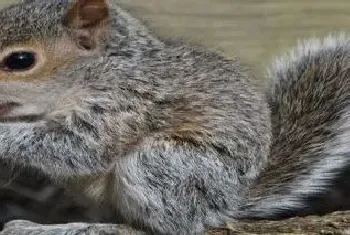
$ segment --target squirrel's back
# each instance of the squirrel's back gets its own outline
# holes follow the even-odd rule
[[[270,71],[270,85],[268,96],[271,112],[273,134],[271,152],[267,166],[249,192],[250,198],[254,198],[245,207],[249,217],[258,218],[276,218],[282,216],[299,215],[348,208],[350,204],[346,200],[349,188],[344,181],[348,175],[350,162],[350,66],[350,40],[343,35],[336,37],[330,36],[322,41],[313,39],[300,43],[298,47],[289,54],[277,60]]]

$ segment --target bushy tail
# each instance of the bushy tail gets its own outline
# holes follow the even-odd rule
[[[272,67],[270,74],[271,79],[268,96],[272,116],[273,140],[269,161],[265,169],[249,192],[247,203],[242,208],[242,217],[261,218],[279,218],[283,216],[307,214],[345,208],[350,206],[349,198],[350,184],[345,183],[346,177],[350,179],[349,169],[350,163],[350,38],[343,35],[336,37],[330,36],[322,41],[314,39],[303,42],[289,54],[277,60]]]

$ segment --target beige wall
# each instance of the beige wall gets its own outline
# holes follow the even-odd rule
[[[177,37],[181,36],[223,51],[229,56],[238,55],[246,63],[252,66],[257,71],[261,71],[275,55],[279,55],[285,49],[295,45],[297,39],[312,36],[319,36],[326,35],[331,32],[350,31],[350,0],[117,0],[124,6],[148,21],[161,34],[172,37]],[[0,0],[0,5],[8,4],[9,0]]]

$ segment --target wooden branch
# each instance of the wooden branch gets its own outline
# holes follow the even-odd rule
[[[343,212],[337,212],[329,214],[323,216],[319,216],[297,217],[279,221],[238,221],[228,224],[227,228],[209,230],[206,234],[209,235],[278,235],[285,235],[289,234],[298,235],[350,235],[350,211],[345,211]]]
[[[350,235],[350,211],[346,211],[344,212],[337,212],[323,216],[319,216],[297,217],[285,220],[277,221],[238,221],[231,223],[225,228],[208,230],[205,234],[208,235]],[[146,235],[144,232],[135,230],[125,225],[101,224],[71,223],[69,224],[43,225],[27,221],[13,221],[5,225],[5,229],[0,232],[0,235],[68,235],[83,235],[81,234],[98,235],[107,234],[114,235],[118,234],[123,235]]]

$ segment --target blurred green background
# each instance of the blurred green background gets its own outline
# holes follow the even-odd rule
[[[256,72],[260,74],[275,56],[279,55],[285,50],[295,45],[298,39],[314,36],[324,36],[330,33],[350,30],[350,0],[116,0],[123,6],[148,22],[159,34],[171,37],[182,37],[224,52],[227,56],[238,56]],[[0,0],[0,7],[15,1],[12,0]]]

